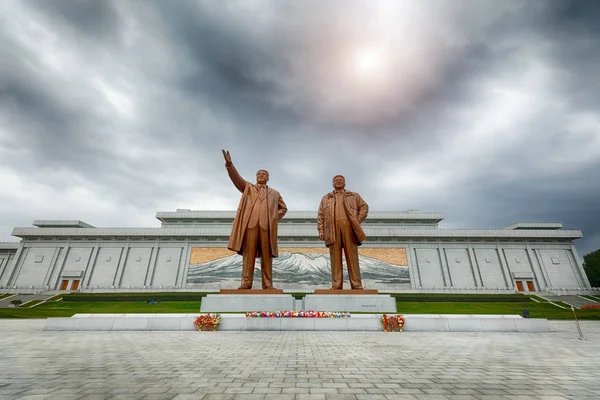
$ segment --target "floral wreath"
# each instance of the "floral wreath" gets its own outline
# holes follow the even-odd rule
[[[386,332],[390,331],[394,332],[397,327],[399,332],[402,332],[405,322],[405,320],[403,316],[399,314],[397,315],[389,315],[383,314],[381,319],[383,326],[383,330]]]
[[[221,318],[220,314],[208,314],[201,315],[194,321],[197,331],[201,331],[204,325],[207,332],[211,326],[215,332],[217,328],[221,322]]]

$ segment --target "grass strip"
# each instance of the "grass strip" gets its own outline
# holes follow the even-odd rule
[[[38,300],[32,300],[25,303],[23,303],[18,307],[29,308],[34,307],[39,304],[44,302],[44,300],[40,299],[36,299]]]
[[[475,302],[461,303],[425,303],[397,302],[397,309],[398,313],[407,314],[478,314],[507,315],[520,315],[521,309],[522,308],[512,302],[502,303],[490,303],[486,302],[480,303]],[[538,303],[533,302],[526,304],[532,318],[544,318],[550,320],[566,320],[574,319],[572,309],[561,309],[549,303]],[[600,310],[596,309],[578,309],[576,312],[577,318],[585,320],[600,320]]]
[[[199,301],[209,293],[206,292],[145,292],[141,293],[72,293],[63,295],[63,301],[70,302],[92,302],[96,301],[105,302],[114,302],[118,301],[123,302],[133,302],[157,300],[161,302],[166,301]]]
[[[0,318],[31,318],[70,317],[78,313],[109,313],[113,314],[130,313],[179,313],[200,314],[200,301],[166,301],[155,304],[150,304],[145,301],[110,302],[100,301],[87,302],[69,301],[55,301],[53,302],[45,302],[33,308],[24,307],[14,308],[0,308]],[[397,302],[397,312],[404,314],[486,314],[519,315],[523,304],[517,304],[513,301],[507,302],[444,302]],[[540,303],[528,302],[526,304],[532,318],[545,318],[551,320],[570,320],[574,318],[571,309],[562,309],[547,302]],[[600,309],[577,309],[576,314],[579,319],[586,320],[600,320]]]
[[[595,296],[591,295],[580,295],[580,296],[589,300],[591,300],[595,302],[600,302],[600,297]]]

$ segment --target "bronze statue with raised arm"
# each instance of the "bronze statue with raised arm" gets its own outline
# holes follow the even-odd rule
[[[241,286],[237,289],[252,289],[256,257],[261,257],[262,289],[273,289],[272,278],[272,257],[278,257],[277,235],[278,229],[278,221],[287,213],[287,208],[279,192],[267,186],[269,179],[269,173],[265,170],[259,170],[256,174],[256,184],[244,180],[233,165],[229,151],[222,150],[225,161],[225,165],[230,178],[235,186],[242,194],[233,225],[228,245],[228,249],[236,252],[243,256],[243,264]]]
[[[360,224],[368,215],[368,206],[358,193],[345,191],[345,177],[337,174],[333,179],[333,185],[334,191],[323,196],[318,211],[318,226],[319,238],[324,241],[330,252],[330,257],[332,277],[332,290],[343,290],[343,276],[342,249],[345,256],[351,288],[355,290],[363,290],[359,264],[358,247],[367,238]]]

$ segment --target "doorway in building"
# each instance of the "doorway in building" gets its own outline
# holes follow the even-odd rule
[[[69,281],[67,280],[62,280],[60,287],[60,290],[67,290],[68,285]]]
[[[526,284],[529,292],[530,290],[531,292],[535,291],[535,290],[534,286],[533,281],[526,281]]]
[[[520,292],[524,291],[524,287],[522,281],[516,281],[516,285],[519,292]]]
[[[71,290],[78,290],[79,285],[80,281],[81,280],[74,280],[71,286]]]

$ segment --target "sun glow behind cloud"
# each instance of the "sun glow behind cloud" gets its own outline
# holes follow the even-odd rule
[[[354,55],[352,62],[352,66],[356,77],[366,80],[378,80],[384,78],[387,68],[389,60],[386,59],[384,54],[379,49],[363,49],[357,51]]]
[[[312,60],[300,71],[293,71],[296,76],[305,75],[311,79],[303,80],[303,86],[298,88],[299,97],[310,98],[312,115],[307,116],[323,122],[372,125],[388,120],[397,120],[400,115],[413,110],[415,103],[425,94],[433,91],[442,83],[445,58],[455,45],[461,43],[461,38],[445,34],[447,22],[442,11],[432,13],[431,8],[404,2],[398,5],[393,2],[378,2],[371,7],[347,12],[330,36],[323,37],[319,45],[324,49],[317,54],[298,54],[302,58]]]

